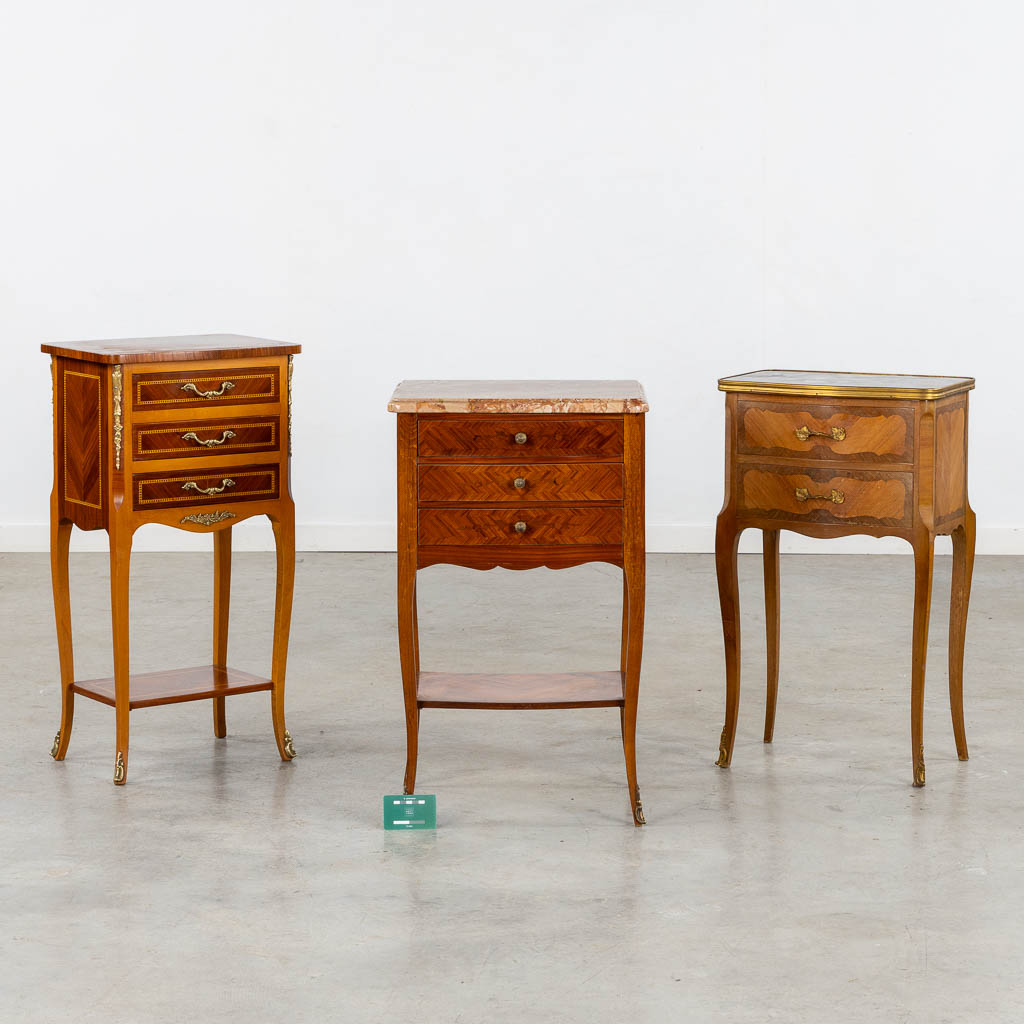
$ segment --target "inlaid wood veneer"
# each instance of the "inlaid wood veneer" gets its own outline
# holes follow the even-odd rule
[[[397,387],[388,408],[398,414],[398,625],[407,737],[405,792],[414,792],[417,768],[419,716],[422,708],[505,709],[618,708],[633,821],[638,826],[645,823],[636,776],[635,733],[644,618],[644,415],[648,408],[641,386],[636,381],[405,381]],[[619,670],[542,675],[426,672],[420,670],[416,597],[416,571],[441,563],[480,569],[564,568],[601,560],[623,568],[623,612]]]
[[[50,753],[63,761],[70,741],[75,693],[115,707],[115,784],[127,781],[130,710],[189,700],[212,700],[214,736],[226,737],[225,697],[269,689],[274,732],[281,759],[291,760],[295,751],[284,721],[284,686],[294,568],[294,507],[290,492],[292,358],[300,346],[232,335],[205,336],[43,345],[52,358],[54,407],[54,484],[51,496],[51,565],[62,689],[62,722]],[[149,522],[213,535],[213,664],[201,667],[132,675],[129,660],[129,565],[134,532]],[[276,540],[278,573],[271,675],[266,679],[227,667],[232,525],[256,514],[270,518]],[[110,679],[75,681],[68,568],[71,527],[109,532],[114,673]]]
[[[740,686],[740,634],[737,555],[740,534],[749,527],[763,532],[768,671],[764,742],[773,739],[780,667],[779,533],[783,528],[822,539],[858,534],[901,537],[914,550],[915,580],[911,674],[911,742],[914,786],[924,786],[923,701],[935,535],[951,534],[954,554],[949,647],[949,693],[955,745],[961,761],[968,758],[963,711],[963,666],[966,625],[975,547],[975,516],[967,497],[967,439],[968,393],[974,386],[973,378],[832,373],[770,370],[721,379],[718,386],[726,393],[726,480],[724,505],[716,523],[716,559],[726,655],[726,711],[717,764],[727,768],[731,763],[737,726]],[[818,628],[813,621],[800,628]]]

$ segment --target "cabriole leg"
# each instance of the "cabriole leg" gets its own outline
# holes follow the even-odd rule
[[[419,710],[417,692],[419,659],[415,568],[400,557],[398,572],[398,630],[407,736],[407,758],[404,779],[404,792],[408,794],[414,793],[417,767]]]
[[[730,515],[723,513],[718,516],[716,532],[716,564],[725,650],[726,682],[725,722],[720,740],[719,754],[716,764],[721,767],[730,766],[736,730],[740,690],[740,618],[737,563],[740,532],[736,529],[735,522]]]
[[[780,571],[779,548],[780,531],[764,529],[763,534],[763,548],[766,632],[767,680],[765,722],[763,739],[766,744],[772,742],[776,710],[779,677],[780,637]]]
[[[949,639],[949,691],[952,722],[958,758],[963,761],[968,760],[968,750],[965,731],[963,701],[963,672],[967,619],[974,563],[976,519],[974,511],[967,507],[964,523],[952,532],[953,555]]]
[[[227,659],[231,571],[232,541],[231,527],[215,530],[213,535],[214,555],[213,645],[213,663],[216,668],[227,669]],[[219,738],[227,736],[225,700],[222,696],[212,700],[214,735]]]
[[[914,786],[925,786],[925,766],[923,750],[923,707],[926,661],[933,573],[934,539],[931,535],[923,535],[914,541],[915,579],[911,705],[911,730]]]
[[[73,652],[69,579],[69,551],[72,523],[60,518],[56,510],[51,508],[50,549],[52,583],[59,657],[62,699],[60,727],[51,748],[51,755],[59,761],[65,758],[69,743],[73,721],[74,703],[74,693],[71,688],[74,681]]]
[[[628,560],[624,568],[626,607],[628,622],[623,694],[624,702],[620,718],[627,778],[634,823],[638,827],[646,824],[637,780],[636,757],[636,731],[639,685],[642,657],[645,604],[645,558],[642,552],[638,556]]]
[[[275,736],[281,760],[291,761],[296,755],[291,735],[285,727],[284,705],[286,669],[294,582],[295,548],[294,521],[294,507],[290,505],[281,510],[280,517],[271,519],[276,545],[277,573],[272,668],[271,710]]]

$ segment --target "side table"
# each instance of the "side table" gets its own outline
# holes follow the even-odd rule
[[[532,709],[618,707],[634,825],[645,824],[636,777],[635,734],[643,635],[645,580],[644,494],[644,416],[649,406],[637,381],[403,381],[396,389],[387,408],[398,415],[398,625],[407,732],[406,794],[415,791],[419,716],[422,708]],[[589,562],[607,562],[622,567],[624,578],[620,665],[617,671],[547,675],[460,674],[420,671],[416,605],[416,571],[442,562],[478,569],[564,568]]]
[[[740,692],[740,630],[737,573],[738,540],[744,528],[763,530],[768,676],[764,742],[772,741],[779,673],[779,530],[787,529],[812,537],[831,538],[855,534],[902,537],[913,546],[915,566],[911,700],[911,736],[914,786],[925,785],[922,716],[935,535],[952,534],[953,568],[949,640],[949,693],[956,749],[960,760],[968,760],[963,713],[963,663],[966,625],[975,547],[975,518],[967,493],[968,393],[975,386],[972,378],[768,370],[720,379],[718,388],[726,392],[726,475],[724,504],[717,521],[716,558],[726,657],[726,711],[717,764],[728,768],[733,752]]]
[[[116,736],[114,782],[122,786],[128,778],[129,712],[136,708],[211,698],[215,737],[226,736],[225,697],[269,689],[274,731],[281,759],[289,761],[296,755],[284,718],[284,687],[294,572],[294,508],[290,488],[292,358],[301,346],[229,334],[42,345],[52,359],[54,407],[54,482],[50,503],[52,576],[62,689],[62,717],[50,754],[63,761],[70,741],[75,693],[115,708]],[[148,522],[214,535],[213,665],[132,675],[129,668],[129,565],[134,531]],[[277,583],[271,676],[266,678],[227,667],[232,525],[254,515],[267,515],[273,525],[277,554]],[[110,678],[77,682],[74,675],[68,561],[72,525],[84,530],[106,529],[109,537],[114,675]]]

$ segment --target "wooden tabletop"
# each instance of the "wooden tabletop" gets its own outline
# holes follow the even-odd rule
[[[764,370],[719,379],[719,390],[765,393],[843,397],[857,396],[861,397],[930,400],[970,390],[975,387],[975,379],[967,377],[959,377],[781,370]]]
[[[297,344],[230,334],[201,335],[122,339],[43,344],[40,350],[54,356],[106,364],[242,358],[291,355],[301,352],[301,346]]]
[[[404,380],[397,386],[388,405],[389,412],[410,413],[452,412],[460,413],[647,413],[648,405],[642,385],[637,380]]]

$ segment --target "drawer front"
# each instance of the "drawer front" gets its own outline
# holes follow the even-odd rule
[[[621,464],[562,463],[558,464],[420,465],[418,472],[418,495],[421,502],[615,501],[621,501],[623,494],[623,468]]]
[[[794,521],[835,524],[898,527],[908,528],[912,522],[913,473],[805,468],[803,470],[771,465],[747,465],[740,467],[740,508],[763,516]]]
[[[912,409],[820,404],[778,404],[759,402],[738,404],[739,453],[753,455],[798,457],[817,461],[832,460],[910,464],[914,458],[914,414]]]
[[[221,469],[137,474],[133,475],[133,506],[136,510],[198,505],[232,503],[259,500],[272,500],[279,497],[279,468],[275,465],[225,467]]]
[[[520,507],[495,509],[439,508],[423,508],[419,510],[418,541],[421,546],[450,545],[471,546],[568,545],[622,545],[623,513],[621,507],[557,508]],[[525,528],[517,531],[516,523]]]
[[[141,373],[133,375],[132,400],[134,409],[186,408],[192,406],[233,405],[276,402],[280,400],[280,385],[278,368],[274,366],[228,368],[217,371],[205,370],[199,362],[194,373],[178,371]]]
[[[545,416],[533,418],[495,416],[483,417],[459,416],[437,419],[418,417],[418,454],[420,458],[487,458],[529,461],[542,459],[591,458],[615,458],[623,455],[623,426],[621,418],[592,418],[580,416]]]
[[[247,419],[230,418],[192,422],[184,419],[175,423],[137,424],[133,430],[133,457],[137,460],[223,455],[241,452],[278,451],[280,426],[278,417],[261,418],[256,417]]]

